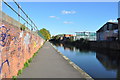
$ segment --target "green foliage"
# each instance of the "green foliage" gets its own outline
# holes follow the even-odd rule
[[[48,40],[51,38],[51,34],[50,33],[47,29],[44,28],[39,31],[42,35],[42,37],[43,35],[45,39]]]
[[[30,58],[28,61],[28,63],[31,63],[33,58]]]
[[[40,49],[35,53],[34,52],[33,58],[37,55]]]
[[[59,34],[55,36],[52,36],[52,39],[56,40],[54,41],[59,41],[60,39],[60,37],[64,37],[64,34]]]
[[[33,57],[35,57],[37,54],[38,53],[34,53]]]
[[[74,37],[72,36],[68,38],[67,41],[72,42],[74,41]]]
[[[24,70],[21,69],[19,70],[17,75],[23,74],[22,73],[22,71]]]
[[[60,37],[58,36],[54,36],[55,41],[56,40],[59,40]]]
[[[19,28],[23,31],[25,31],[26,28],[24,24]]]
[[[84,38],[80,38],[80,42],[83,42],[85,39]]]
[[[17,80],[17,77],[16,76],[12,76],[12,80]]]
[[[24,68],[28,67],[29,66],[29,62],[27,60],[24,64]]]

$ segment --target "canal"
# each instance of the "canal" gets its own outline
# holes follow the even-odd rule
[[[52,43],[56,49],[57,49],[64,55],[68,57],[68,58],[82,69],[92,77],[95,78],[115,78],[113,79],[117,78],[115,79],[120,80],[120,52],[118,51],[105,51],[101,50],[97,51],[93,51],[81,49],[68,45],[55,43],[54,44]]]

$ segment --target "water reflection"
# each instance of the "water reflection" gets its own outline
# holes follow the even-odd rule
[[[117,54],[118,53],[114,53],[114,54],[109,52],[108,54],[108,52],[104,53],[100,54],[102,53],[97,52],[96,54],[96,58],[102,63],[105,68],[106,66],[106,69],[111,70],[117,69],[120,63],[120,57],[119,53]],[[116,55],[115,56],[115,54],[116,54]]]
[[[61,44],[60,43],[53,43],[53,45],[55,45],[56,47],[63,47],[64,48],[64,51],[70,51],[69,54],[65,54],[67,57],[71,58],[77,65],[83,68],[83,70],[85,70],[86,72],[89,73],[89,75],[91,75],[92,77],[94,77],[94,78],[117,78],[117,80],[120,80],[120,52],[119,51],[102,51],[102,50],[101,51],[91,51],[92,50],[80,49],[80,48],[72,46],[71,45]],[[82,55],[84,54],[84,55],[93,55],[93,57],[92,58],[90,58],[90,56],[88,56],[89,59],[88,60],[83,60],[79,58],[84,58]],[[94,62],[93,63],[89,63],[89,61],[90,59],[94,58],[95,55],[95,59],[93,59],[95,61],[95,63]],[[74,53],[75,55],[71,54],[70,53]],[[86,65],[87,65],[87,68],[86,68]],[[64,52],[62,52],[63,54]],[[78,58],[78,56],[80,57]],[[88,61],[87,63],[86,61]],[[85,65],[84,67],[83,65]],[[101,67],[101,65],[103,66]],[[91,71],[90,69],[92,69]],[[75,57],[73,58],[73,57]],[[85,59],[87,59],[85,58]],[[82,62],[82,61],[84,61]],[[98,70],[98,69],[100,69]],[[65,52],[66,53],[66,52]],[[96,60],[96,61],[95,60]],[[98,62],[97,61],[98,61]],[[103,67],[103,68],[102,68]],[[94,70],[94,71],[93,71]],[[97,72],[96,72],[97,71]]]
[[[112,51],[106,51],[108,52],[104,51],[106,52],[96,52],[96,57],[102,64],[107,70],[117,70],[117,75],[116,76],[117,80],[120,80],[120,52]]]
[[[53,43],[53,45],[57,46],[55,47],[59,47],[59,46],[64,48],[64,50],[68,50],[73,52],[76,51],[86,53],[92,52],[90,50],[84,49],[80,49],[79,47],[75,47],[71,45],[66,44],[68,45],[60,43]]]

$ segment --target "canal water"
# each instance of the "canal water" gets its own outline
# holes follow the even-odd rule
[[[120,80],[120,52],[112,51],[101,51],[103,50],[97,51],[92,51],[80,49],[75,47],[63,44],[58,44],[54,43],[53,45],[64,55],[68,57],[68,58],[82,69],[92,77],[95,78],[117,78],[117,80]]]

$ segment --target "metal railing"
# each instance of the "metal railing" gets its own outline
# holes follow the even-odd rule
[[[33,21],[21,7],[15,0],[12,0],[15,4],[17,7],[18,11],[17,11],[4,0],[2,0],[4,3],[5,4],[17,15],[19,19],[18,22],[20,22],[20,18],[21,19],[27,23],[27,25],[29,25],[31,27],[31,31],[36,30],[38,35],[44,39],[46,39],[44,37],[39,31],[36,25]],[[20,14],[20,10],[25,16],[25,18]],[[25,26],[27,27],[29,26]],[[26,18],[27,18],[27,19],[26,20]]]
[[[33,30],[38,30],[38,29],[35,23],[32,20],[26,13],[15,0],[12,0],[15,4],[17,6],[18,9],[18,11],[15,10],[11,5],[8,4],[5,0],[2,0],[4,2],[4,4],[6,4],[15,14],[18,15],[19,19],[21,19],[27,23],[27,25],[29,25],[31,28],[32,32]],[[24,17],[19,13],[22,12],[26,16]],[[27,17],[25,18],[25,17]],[[26,19],[26,18],[28,18]],[[20,21],[20,20],[19,21]],[[28,27],[28,26],[27,27]]]

